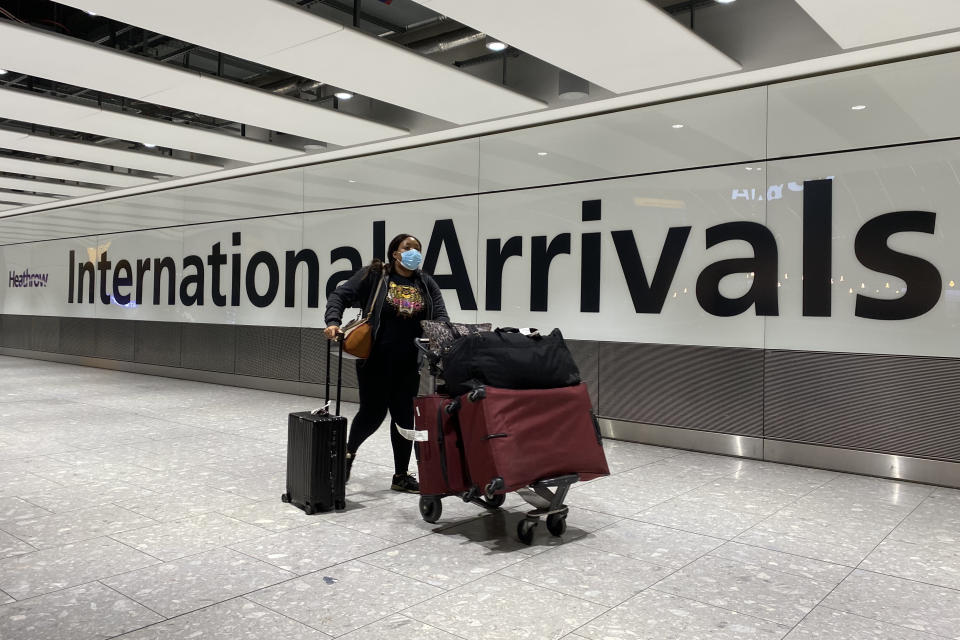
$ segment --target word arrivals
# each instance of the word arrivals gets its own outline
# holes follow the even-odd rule
[[[208,302],[217,307],[240,306],[242,297],[257,308],[269,307],[281,294],[284,307],[295,307],[298,269],[306,269],[308,309],[320,307],[320,260],[314,249],[287,250],[279,260],[270,251],[257,251],[244,263],[241,252],[225,253],[218,241],[207,256],[187,255],[179,265],[172,257],[110,260],[105,249],[96,261],[77,262],[75,252],[70,250],[68,303],[96,302],[95,293],[101,304],[142,305],[148,288],[154,305],[201,306]],[[730,241],[749,243],[753,256],[720,260],[704,267],[696,278],[696,300],[705,311],[717,317],[735,317],[753,308],[757,316],[776,316],[779,312],[778,287],[779,259],[776,238],[764,224],[748,221],[732,221],[705,228],[705,250]],[[581,203],[581,219],[587,230],[579,234],[580,313],[599,313],[603,236],[609,233],[636,314],[660,314],[691,234],[692,226],[669,227],[654,268],[642,261],[634,230],[591,231],[592,224],[602,221],[602,200],[586,200]],[[858,261],[868,269],[903,279],[907,288],[900,298],[884,299],[857,294],[855,316],[891,321],[912,318],[930,311],[939,301],[943,283],[938,269],[927,260],[890,249],[888,242],[893,234],[909,232],[934,234],[937,213],[922,211],[894,211],[866,220],[856,234],[853,250]],[[832,222],[832,179],[806,181],[803,186],[802,239],[802,314],[809,317],[831,316]],[[550,238],[545,235],[486,238],[485,311],[502,310],[505,265],[512,259],[524,259],[524,247],[529,246],[529,311],[547,312],[550,268],[556,257],[572,253],[572,233],[560,233]],[[453,219],[434,220],[423,267],[443,289],[455,291],[462,311],[479,309]],[[342,245],[330,251],[330,266],[346,260],[351,268],[333,273],[326,281],[326,295],[365,264],[359,249]],[[726,298],[720,291],[720,282],[729,275],[754,273],[750,289],[738,298]],[[385,256],[385,221],[373,222],[373,256],[382,260]],[[441,255],[445,255],[451,273],[434,274]],[[241,247],[241,233],[233,232],[232,247]]]
[[[49,274],[30,273],[28,269],[21,273],[9,272],[8,281],[8,288],[37,287],[46,287],[48,282]]]

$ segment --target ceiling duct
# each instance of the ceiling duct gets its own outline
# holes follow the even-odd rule
[[[457,48],[484,41],[487,35],[470,28],[463,28],[442,35],[433,37],[409,44],[409,48],[423,55],[429,55],[446,52]]]

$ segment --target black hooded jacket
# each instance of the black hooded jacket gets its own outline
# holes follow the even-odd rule
[[[344,309],[351,307],[362,307],[362,313],[365,315],[370,307],[371,298],[376,290],[382,272],[372,270],[365,266],[336,288],[328,297],[325,318],[326,326],[341,325]],[[449,320],[440,289],[435,280],[418,269],[410,277],[422,292],[426,307],[423,319],[445,321]],[[381,287],[373,307],[370,323],[373,330],[373,338],[375,343],[380,324],[381,314],[387,294],[387,281]]]

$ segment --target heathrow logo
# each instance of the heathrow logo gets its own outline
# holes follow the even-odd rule
[[[45,273],[32,273],[27,269],[20,273],[10,271],[8,275],[8,288],[43,287],[47,286],[49,274]]]

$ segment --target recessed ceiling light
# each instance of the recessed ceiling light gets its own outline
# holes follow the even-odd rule
[[[677,129],[683,128],[684,126],[683,124],[677,123],[672,125],[672,128]]]
[[[729,4],[735,1],[736,0],[716,0],[717,3],[724,4]]]
[[[537,155],[540,156],[544,156],[548,155],[548,152],[538,152]]]
[[[356,180],[350,179],[348,179],[348,183],[356,183]]]
[[[155,148],[156,146],[156,144],[148,143],[143,143],[145,147],[151,148]]]
[[[865,105],[859,104],[861,105],[855,105],[851,107],[851,110],[862,110],[866,109],[866,105]]]
[[[748,171],[752,171],[753,169],[753,167],[748,166],[744,168]]]
[[[334,94],[335,97],[341,100],[348,100],[352,98],[354,94],[345,91],[341,91]]]
[[[90,11],[86,11],[87,14],[91,16],[97,16],[97,13]]]
[[[504,51],[508,46],[507,44],[499,41],[491,41],[486,43],[486,47],[490,50],[497,52]]]

